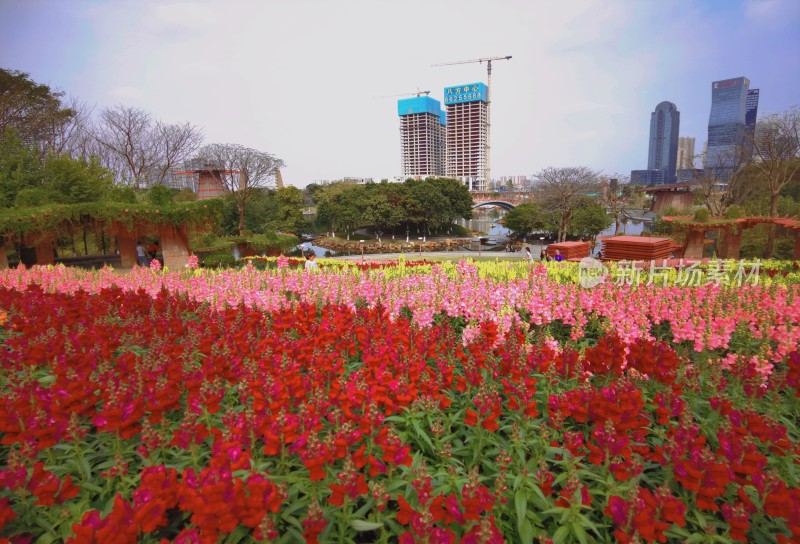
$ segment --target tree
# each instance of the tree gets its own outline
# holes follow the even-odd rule
[[[629,191],[624,190],[629,184],[623,184],[623,189],[620,189],[618,178],[604,180],[602,189],[600,195],[600,203],[606,208],[608,213],[613,219],[615,226],[615,232],[619,232],[621,224],[621,218],[631,207],[632,200]]]
[[[92,157],[88,162],[81,159],[74,159],[66,155],[60,155],[51,154],[45,161],[42,174],[42,188],[51,195],[50,200],[54,202],[69,204],[100,201],[106,198],[113,184],[113,177],[111,173],[101,166],[97,160]]]
[[[539,204],[535,202],[524,202],[508,212],[504,218],[504,223],[506,227],[518,234],[525,235],[534,231],[540,231],[546,229],[548,225],[547,219]]]
[[[146,111],[136,108],[118,105],[113,108],[106,108],[101,112],[99,123],[95,130],[95,138],[106,166],[117,171],[120,178],[132,182],[135,190],[139,190],[142,184],[155,185],[164,183],[170,169],[193,154],[202,142],[202,135],[198,128],[188,123],[169,124],[153,119]]]
[[[173,202],[192,202],[197,200],[197,195],[192,189],[188,188],[183,188],[178,193],[173,196]]]
[[[583,203],[585,196],[596,186],[599,174],[586,166],[561,168],[549,167],[542,170],[534,176],[537,181],[537,191],[542,202],[543,210],[552,212],[556,218],[558,229],[558,241],[565,241],[570,219],[576,208]]]
[[[318,191],[324,187],[320,184],[314,183],[309,183],[303,190],[304,205],[311,206],[317,203],[315,196]]]
[[[364,211],[364,220],[373,225],[380,231],[394,229],[403,223],[409,220],[408,211],[410,195],[407,185],[401,184],[381,183],[370,187]]]
[[[162,185],[166,180],[172,168],[194,154],[202,143],[203,139],[201,131],[193,125],[187,122],[183,123],[169,124],[158,121],[154,125],[155,147],[157,162],[155,182]]]
[[[76,111],[63,105],[64,92],[52,90],[49,86],[33,82],[27,73],[0,68],[0,135],[9,127],[15,129],[23,141],[42,150],[54,150],[55,136],[76,116]]]
[[[41,182],[42,165],[35,149],[31,146],[26,145],[15,129],[9,126],[0,135],[0,208],[11,207],[16,201],[19,191],[36,186]]]
[[[755,131],[744,133],[745,147],[752,150],[753,166],[759,173],[759,178],[768,190],[770,200],[769,217],[778,217],[778,201],[782,190],[800,171],[800,108],[794,107],[782,113],[770,115],[758,124]],[[775,224],[770,226],[766,252],[767,259],[772,256],[775,236]]]
[[[245,147],[238,144],[210,144],[202,148],[197,155],[208,164],[212,164],[220,170],[220,178],[224,188],[234,201],[237,208],[239,218],[238,231],[241,236],[245,229],[245,209],[248,201],[256,190],[271,187],[274,183],[274,174],[276,170],[285,166],[284,162],[270,154]]]
[[[140,109],[119,105],[112,108],[105,108],[100,115],[100,121],[95,134],[96,139],[100,147],[110,152],[111,156],[119,161],[123,168],[121,173],[123,178],[132,183],[135,190],[139,190],[141,182],[145,179],[157,164],[157,155],[156,146],[152,133],[152,120],[148,113]],[[111,169],[116,165],[107,164]]]
[[[307,224],[302,214],[303,200],[303,194],[300,189],[292,186],[288,186],[279,189],[273,194],[278,204],[278,217],[276,223],[276,230],[294,234],[298,234],[306,228]]]
[[[604,206],[595,201],[592,201],[587,199],[585,203],[577,208],[571,218],[569,229],[570,234],[582,238],[591,238],[592,240],[601,232],[608,228],[612,224],[612,219],[609,215]]]
[[[167,205],[173,202],[173,198],[172,191],[163,185],[155,185],[148,190],[146,196],[146,200],[154,205],[161,206]]]
[[[471,219],[474,203],[468,189],[465,184],[456,179],[450,178],[428,178],[439,190],[443,196],[447,199],[449,204],[448,209],[449,215],[446,222],[451,222],[457,219]]]
[[[69,204],[100,201],[107,197],[113,184],[113,176],[94,159],[85,160],[73,158],[65,154],[59,155],[52,152],[42,155],[33,144],[25,144],[13,128],[8,127],[0,140],[0,207],[19,207],[36,206],[48,203],[58,203]]]
[[[248,233],[261,234],[276,230],[276,225],[280,212],[279,205],[273,191],[266,189],[256,189],[246,203],[244,220],[245,226],[242,236]],[[223,214],[220,226],[223,235],[240,235],[239,226],[239,214],[237,205],[231,194],[226,194],[225,199],[226,203],[223,210]]]
[[[416,180],[410,179],[405,182],[409,189],[409,204],[408,213],[410,221],[423,227],[426,233],[430,235],[431,227],[441,226],[447,223],[449,218],[454,215],[450,202],[442,193],[436,183],[430,179]]]
[[[713,216],[724,216],[727,210],[733,206],[742,206],[754,196],[758,189],[758,184],[754,182],[752,169],[748,166],[750,154],[744,145],[736,145],[715,154],[712,164],[707,164],[701,175],[694,180],[697,185],[696,193],[702,202]]]

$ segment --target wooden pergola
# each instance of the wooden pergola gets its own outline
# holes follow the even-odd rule
[[[185,266],[191,253],[188,234],[190,229],[205,229],[215,221],[220,207],[216,201],[204,201],[163,206],[151,206],[140,204],[127,204],[109,203],[99,208],[96,203],[84,205],[79,204],[21,210],[9,210],[0,215],[0,270],[8,267],[6,245],[7,241],[14,241],[25,247],[34,248],[36,265],[49,265],[55,262],[55,247],[58,236],[78,224],[82,227],[96,229],[101,227],[110,235],[116,237],[122,269],[136,266],[136,242],[144,238],[157,238],[160,242],[165,266],[173,269]]]
[[[723,237],[717,248],[718,257],[726,259],[736,259],[740,258],[741,238],[744,230],[760,224],[774,224],[782,226],[794,232],[794,241],[793,256],[794,260],[800,260],[800,221],[788,218],[750,217],[729,220],[718,218],[711,218],[707,223],[695,222],[691,216],[664,216],[663,220],[686,229],[686,240],[683,253],[684,258],[702,259],[705,245],[712,242],[706,238],[707,231],[718,230],[723,232]]]
[[[657,186],[645,189],[644,192],[653,194],[653,201],[651,205],[651,211],[656,214],[660,214],[670,208],[679,211],[687,210],[692,208],[694,196],[691,189],[699,184],[696,182]]]

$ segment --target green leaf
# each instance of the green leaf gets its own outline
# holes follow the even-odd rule
[[[234,531],[230,533],[226,539],[224,540],[225,544],[237,544],[244,538],[250,534],[251,530],[250,528],[243,526],[238,526]]]
[[[100,487],[94,484],[87,481],[88,482],[81,482],[79,485],[81,488],[86,489],[95,493],[102,493],[103,489]]]
[[[519,533],[522,534],[523,530],[523,525],[526,521],[527,505],[527,497],[523,490],[518,490],[515,494],[514,501],[515,499],[515,506],[517,518],[517,528]]]
[[[547,510],[540,512],[543,514],[549,514],[547,515],[554,514],[552,515],[561,514],[569,509],[561,507],[560,507],[554,507]]]
[[[51,544],[51,543],[56,541],[57,537],[49,533],[43,533],[35,542],[35,544]]]
[[[581,544],[588,544],[588,536],[582,526],[578,523],[573,523],[571,527],[572,532]]]
[[[560,544],[566,541],[567,537],[569,536],[570,532],[569,528],[566,526],[561,526],[555,533],[553,536],[553,544]]]
[[[418,436],[424,440],[427,445],[431,448],[431,451],[436,451],[433,443],[426,433],[422,430],[418,420],[414,419],[412,425],[414,429]]]
[[[535,499],[539,499],[534,502],[542,508],[545,508],[549,503],[548,499],[546,498],[541,489],[537,484],[532,484],[531,487],[536,495]]]
[[[355,520],[351,520],[350,524],[352,528],[359,532],[372,531],[379,529],[383,527],[383,523],[372,522],[357,519]]]
[[[522,524],[519,530],[520,535],[520,539],[523,544],[532,544],[534,536],[533,533],[533,529],[530,521],[526,519]]]

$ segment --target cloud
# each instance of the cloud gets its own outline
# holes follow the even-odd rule
[[[782,26],[800,18],[800,4],[795,0],[747,0],[745,7],[745,18],[753,23],[771,26]]]
[[[136,102],[140,104],[145,104],[147,95],[145,91],[139,88],[127,86],[112,88],[109,93],[114,99],[121,103]]]
[[[193,2],[176,2],[178,3],[158,4],[153,11],[153,17],[161,24],[173,27],[184,27],[197,30],[202,30],[210,28],[216,24],[219,20],[212,9],[210,9],[207,5]]]

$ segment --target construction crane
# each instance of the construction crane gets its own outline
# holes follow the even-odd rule
[[[455,65],[460,64],[483,63],[487,63],[487,126],[485,176],[487,185],[491,183],[490,172],[490,148],[491,118],[490,114],[491,98],[491,84],[492,62],[500,60],[510,60],[512,56],[507,56],[491,57],[433,64],[432,67]]]
[[[429,95],[431,91],[420,91],[418,90],[415,92],[398,94],[394,95],[389,95],[373,97],[374,99],[383,98],[392,98],[406,96],[414,96],[418,97],[421,95]]]

